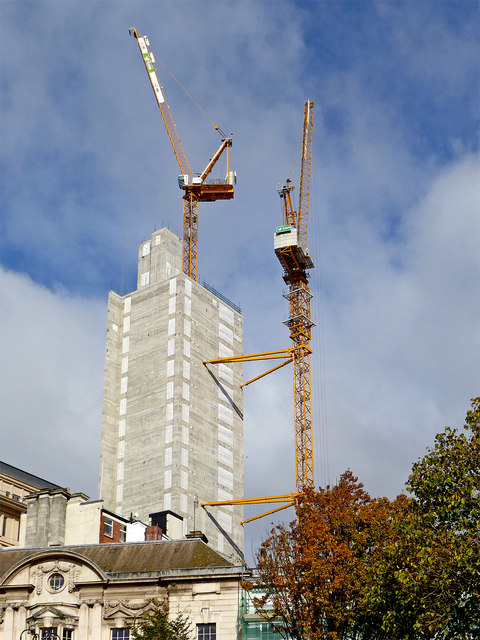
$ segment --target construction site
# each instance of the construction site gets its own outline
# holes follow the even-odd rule
[[[133,28],[129,31],[136,40],[179,170],[178,184],[183,204],[183,241],[163,228],[140,246],[137,291],[124,296],[110,293],[100,479],[100,497],[121,516],[136,513],[144,520],[154,513],[170,509],[184,517],[187,530],[203,530],[218,551],[243,555],[244,504],[268,504],[267,516],[294,504],[296,496],[306,487],[315,487],[314,472],[311,376],[311,297],[308,272],[315,266],[307,248],[314,112],[313,101],[305,102],[301,135],[301,162],[298,207],[294,208],[294,186],[290,178],[278,191],[282,206],[282,219],[274,230],[274,250],[281,265],[289,311],[285,324],[290,333],[291,344],[287,349],[251,354],[243,354],[243,322],[240,308],[210,287],[197,282],[200,240],[198,229],[200,203],[233,199],[237,174],[230,167],[231,138],[221,132],[221,145],[199,174],[191,170],[160,80],[148,38]],[[243,389],[288,364],[293,368],[293,406],[292,453],[295,459],[296,485],[290,494],[244,497],[243,460]],[[264,361],[269,369],[251,379],[243,381],[243,363]],[[222,178],[211,177],[223,155],[226,159]]]
[[[301,161],[298,207],[294,207],[294,185],[289,177],[279,189],[282,216],[272,231],[274,253],[283,271],[283,284],[278,283],[289,308],[285,323],[291,342],[285,349],[245,354],[242,309],[206,281],[198,282],[201,244],[198,221],[205,203],[233,200],[236,187],[236,172],[230,167],[231,138],[215,125],[221,143],[201,172],[191,170],[161,83],[149,39],[132,28],[129,33],[136,41],[178,168],[178,185],[182,202],[182,239],[164,226],[139,246],[136,290],[121,294],[110,290],[108,301],[98,501],[4,464],[3,484],[18,493],[19,508],[4,519],[2,573],[6,574],[8,614],[3,622],[4,638],[26,637],[71,640],[87,637],[91,640],[129,640],[129,621],[140,611],[147,615],[158,597],[194,616],[198,640],[215,640],[218,628],[221,637],[271,640],[274,629],[257,615],[251,595],[241,589],[242,579],[251,573],[245,562],[245,529],[251,522],[294,506],[304,489],[315,487],[311,379],[311,297],[308,272],[315,266],[307,248],[314,109],[313,101],[305,101],[300,139]],[[287,494],[246,496],[244,486],[244,394],[250,385],[286,366],[292,367],[291,405],[292,411],[291,452],[296,472],[295,485]],[[15,613],[9,601],[20,594],[19,580],[26,582],[36,579],[36,595],[26,609]],[[71,594],[80,588],[82,596],[60,606],[56,599],[68,583]],[[250,361],[265,368],[249,379],[243,373]],[[142,584],[146,579],[156,585],[145,600]],[[99,605],[90,611],[80,608],[86,597]],[[90,598],[102,585],[106,595],[99,601]],[[246,504],[255,507],[257,513],[247,519],[244,514]],[[178,579],[185,585],[178,593],[172,594]],[[119,593],[118,604],[109,604],[114,593]],[[40,568],[31,554],[43,558]]]
[[[2,406],[0,473],[0,639],[5,640],[141,640],[140,626],[166,622],[178,640],[273,640],[277,638],[476,638],[478,634],[478,479],[479,363],[478,136],[479,2],[446,0],[357,2],[176,0],[108,2],[2,2],[0,26],[2,232],[0,236],[0,399]]]

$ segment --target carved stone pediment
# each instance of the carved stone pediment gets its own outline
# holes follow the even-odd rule
[[[63,605],[54,605],[48,604],[46,605],[37,605],[27,608],[27,621],[33,623],[45,619],[49,619],[57,621],[61,621],[66,624],[76,624],[78,621],[78,608],[74,606],[62,604]]]
[[[148,598],[138,602],[131,602],[130,600],[106,601],[104,607],[104,619],[111,619],[118,616],[137,617],[152,608],[156,602],[155,598]]]
[[[63,617],[63,613],[58,607],[51,605],[32,607],[29,612],[29,617],[36,619],[43,616],[48,615],[52,615],[59,618]]]

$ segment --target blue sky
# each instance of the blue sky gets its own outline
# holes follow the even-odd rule
[[[176,164],[134,41],[127,33],[131,26],[148,35],[153,49],[215,122],[235,136],[230,162],[238,177],[235,201],[203,205],[200,210],[200,276],[243,307],[246,352],[288,347],[281,273],[272,249],[273,230],[282,218],[276,187],[289,175],[299,138],[305,98],[315,100],[314,148],[309,247],[317,268],[311,273],[316,323],[314,369],[317,482],[326,484],[350,466],[374,496],[400,493],[411,466],[445,425],[461,425],[470,398],[478,393],[480,377],[479,312],[480,297],[479,230],[479,4],[471,1],[206,1],[4,1],[0,2],[1,143],[1,398],[6,420],[2,426],[1,459],[96,497],[107,294],[110,287],[122,294],[135,287],[137,246],[163,224],[180,233],[181,206]],[[246,494],[287,492],[294,487],[290,372],[282,372],[245,391]],[[201,170],[219,143],[209,122],[165,72],[161,78],[191,166]],[[268,522],[251,529],[247,543],[254,547]],[[298,190],[298,161],[293,176]]]

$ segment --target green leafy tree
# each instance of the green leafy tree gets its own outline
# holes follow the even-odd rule
[[[383,562],[384,572],[377,584],[375,599],[377,605],[380,599],[384,607],[384,627],[392,638],[405,639],[462,640],[478,638],[480,634],[480,398],[475,398],[467,415],[465,427],[462,431],[448,428],[436,436],[434,447],[414,465],[406,486],[413,496],[408,513],[403,519],[395,524],[397,534],[394,541],[386,551]]]
[[[155,602],[153,609],[143,614],[140,618],[130,625],[131,633],[133,640],[190,640],[190,621],[180,613],[173,619],[169,619],[169,615],[168,606],[164,603]]]

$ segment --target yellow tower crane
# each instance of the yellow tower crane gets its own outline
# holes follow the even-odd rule
[[[218,149],[201,173],[193,174],[190,168],[168,104],[165,97],[165,93],[159,79],[155,64],[155,58],[146,35],[140,35],[134,27],[128,31],[137,40],[152,88],[165,125],[166,130],[180,170],[180,174],[178,178],[179,187],[185,192],[183,196],[183,272],[193,279],[198,281],[198,203],[229,199],[234,198],[234,187],[236,180],[236,174],[229,169],[229,149],[233,143],[231,137],[224,136]],[[226,174],[224,179],[207,179],[224,151],[226,151]],[[215,129],[222,133],[216,124]]]
[[[248,498],[230,501],[220,501],[202,504],[203,507],[212,506],[277,503],[284,505],[244,521],[249,522],[293,505],[297,496],[308,487],[314,488],[314,458],[313,453],[310,357],[312,353],[311,344],[311,330],[314,325],[311,318],[311,293],[308,281],[308,272],[314,265],[307,248],[313,131],[314,103],[309,100],[305,102],[302,139],[302,154],[299,201],[298,211],[294,210],[292,203],[292,192],[294,188],[289,178],[278,191],[282,201],[282,225],[276,228],[274,239],[275,252],[284,270],[283,278],[289,289],[283,296],[289,301],[289,316],[285,324],[289,327],[292,346],[287,349],[205,361],[204,365],[213,364],[267,360],[283,360],[279,364],[243,384],[244,387],[293,361],[296,484],[296,493],[258,498]]]
[[[311,294],[308,282],[308,271],[315,266],[309,255],[307,247],[313,128],[314,105],[313,101],[306,101],[304,111],[302,157],[300,189],[298,212],[293,211],[291,193],[294,188],[289,179],[279,190],[279,194],[282,199],[283,225],[277,227],[274,239],[275,252],[284,270],[283,278],[290,289],[283,295],[289,302],[289,317],[285,324],[289,327],[292,344],[294,391],[295,450],[297,491],[314,486],[314,471],[312,425],[310,358],[312,351],[310,345],[313,322],[311,318]]]

